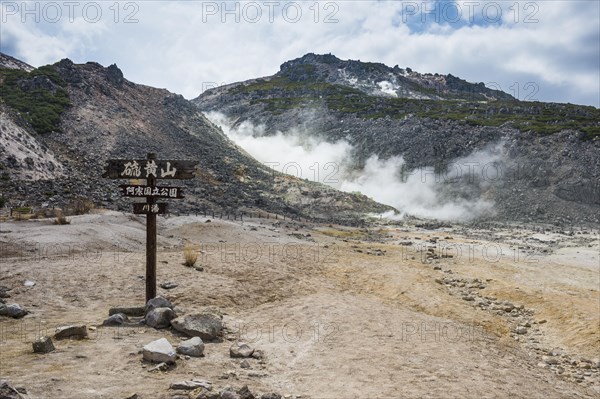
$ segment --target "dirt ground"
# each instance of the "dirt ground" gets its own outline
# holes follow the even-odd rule
[[[0,226],[0,285],[12,288],[7,303],[18,303],[32,312],[20,321],[0,316],[0,378],[26,389],[29,398],[125,398],[136,392],[139,398],[187,397],[185,391],[169,389],[170,383],[197,378],[211,381],[216,389],[247,386],[256,395],[272,391],[295,398],[600,398],[600,244],[598,231],[563,232],[522,227],[473,230],[461,226],[431,230],[405,225],[378,225],[363,229],[266,219],[227,221],[194,216],[159,218],[157,283],[174,282],[178,287],[157,291],[172,301],[181,313],[192,313],[210,305],[224,312],[225,334],[223,342],[206,344],[204,358],[180,358],[171,370],[148,372],[153,365],[142,361],[141,347],[164,336],[174,345],[186,338],[171,329],[157,330],[146,327],[100,327],[111,306],[143,305],[145,292],[145,225],[142,217],[100,210],[90,215],[71,217],[71,225],[55,226],[50,219],[3,222]],[[33,354],[31,342],[41,335],[52,335],[57,326],[83,322],[89,328],[89,339],[54,341],[56,350],[48,354]],[[266,354],[263,360],[249,359],[250,368],[240,368],[241,359],[229,358],[229,348],[235,338],[249,343]],[[203,272],[183,265],[183,247],[196,249]],[[548,357],[559,359],[557,365],[547,361]],[[521,325],[525,333],[514,332]]]

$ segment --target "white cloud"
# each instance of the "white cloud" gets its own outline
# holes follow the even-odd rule
[[[426,24],[420,25],[420,20],[403,20],[401,14],[410,2],[422,7],[422,2],[369,1],[351,2],[245,2],[238,6],[237,15],[223,13],[223,2],[194,2],[172,1],[136,2],[139,8],[134,16],[140,22],[126,25],[123,20],[130,10],[123,9],[126,3],[119,3],[120,11],[116,24],[113,3],[103,3],[103,16],[101,22],[90,24],[80,17],[75,24],[64,19],[54,24],[22,24],[20,15],[9,16],[0,28],[3,46],[16,50],[14,55],[36,66],[68,56],[78,62],[93,60],[106,64],[117,63],[132,81],[167,88],[191,99],[207,87],[276,73],[281,63],[309,52],[332,53],[343,59],[351,58],[402,66],[425,72],[451,73],[470,81],[495,82],[508,93],[516,81],[520,87],[532,81],[539,86],[538,99],[562,102],[587,103],[598,106],[598,46],[599,2],[565,0],[546,2],[493,2],[501,7],[501,24],[468,25],[469,2],[457,2],[462,12],[462,25],[448,22],[455,14],[425,14]],[[484,13],[485,2],[476,2],[479,6],[471,6],[475,22],[485,22],[484,15],[493,20],[495,9],[488,7]],[[227,2],[230,11],[235,6]],[[432,10],[434,2],[427,5]]]

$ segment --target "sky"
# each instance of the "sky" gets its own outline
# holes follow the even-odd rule
[[[94,61],[106,66],[115,63],[122,69],[126,78],[134,82],[167,89],[191,99],[211,87],[274,74],[282,63],[309,53],[331,53],[339,58],[383,63],[424,73],[452,74],[471,82],[483,82],[489,87],[505,91],[520,99],[583,104],[600,107],[600,2],[592,0],[484,1],[251,1],[235,2],[213,1],[47,1],[36,2],[0,0],[0,50],[36,67],[68,58],[78,63]]]

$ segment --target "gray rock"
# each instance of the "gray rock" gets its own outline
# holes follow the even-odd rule
[[[246,358],[252,356],[253,352],[254,352],[254,348],[247,344],[242,342],[235,342],[230,348],[230,357],[235,358]]]
[[[172,282],[166,282],[161,284],[160,283],[160,287],[167,290],[176,288],[179,285]]]
[[[251,366],[249,362],[245,359],[240,363],[240,367],[244,369],[249,369]]]
[[[522,326],[518,326],[515,330],[515,333],[518,334],[522,335],[527,333],[528,331],[526,327]]]
[[[158,308],[168,308],[173,309],[174,305],[168,300],[162,296],[158,296],[154,298],[150,300],[149,300],[145,306],[144,312],[145,316],[147,314],[152,310]]]
[[[181,342],[177,348],[177,352],[181,354],[190,356],[195,357],[199,357],[203,355],[205,345],[200,337],[194,337],[190,339],[182,342]]]
[[[125,323],[129,323],[129,319],[126,315],[121,313],[117,313],[112,315],[107,319],[103,321],[102,325],[105,326],[121,326],[125,324]]]
[[[120,313],[130,317],[140,317],[144,316],[144,307],[142,306],[134,306],[132,307],[113,307],[109,309],[109,316],[115,315]]]
[[[83,339],[88,337],[87,331],[87,327],[84,325],[70,325],[68,326],[63,326],[56,329],[54,336],[54,338],[58,340],[70,338],[73,339]]]
[[[25,309],[19,305],[15,303],[11,304],[7,304],[9,305],[1,304],[0,305],[0,315],[15,318],[21,318],[28,314],[29,312]]]
[[[0,378],[0,398],[3,399],[21,399],[25,398],[21,394],[18,389],[14,387],[6,380],[1,380]]]
[[[211,392],[208,390],[204,388],[199,388],[189,393],[189,398],[192,399],[220,399],[220,393],[218,392]]]
[[[148,370],[148,372],[162,371],[166,371],[169,369],[169,365],[167,363],[163,362],[161,362],[154,367]]]
[[[172,320],[171,325],[177,330],[191,337],[198,336],[204,341],[212,341],[220,338],[222,331],[222,316],[209,312],[186,315]]]
[[[34,353],[47,353],[51,352],[55,350],[51,337],[47,336],[43,336],[37,340],[32,343]]]
[[[180,390],[192,390],[200,388],[203,388],[207,390],[212,390],[212,383],[205,380],[193,379],[193,380],[177,382],[171,384],[169,389]]]
[[[241,399],[240,395],[233,391],[228,389],[226,389],[222,391],[221,390],[220,399]]]
[[[11,295],[7,292],[10,291],[11,289],[11,288],[4,286],[0,286],[0,298],[9,298],[10,296]]]
[[[282,397],[280,394],[274,393],[264,393],[266,394],[261,395],[260,399],[282,399]]]
[[[237,392],[240,397],[240,399],[255,399],[255,396],[252,394],[247,385],[245,385],[241,388],[237,391]]]
[[[157,329],[169,327],[171,320],[176,317],[175,312],[171,308],[165,307],[160,307],[151,310],[146,314],[145,319],[145,323],[150,327],[157,328]]]
[[[176,353],[174,349],[166,338],[162,338],[152,342],[148,344],[143,347],[143,359],[151,362],[162,363],[160,362],[171,363],[175,363],[176,357]]]
[[[558,358],[549,356],[543,356],[542,358],[543,362],[550,365],[554,365],[559,363],[559,362]]]

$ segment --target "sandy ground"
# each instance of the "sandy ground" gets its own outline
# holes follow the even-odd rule
[[[26,389],[30,398],[124,398],[136,392],[140,398],[186,397],[184,391],[169,390],[170,383],[197,378],[210,380],[217,389],[247,385],[256,394],[272,391],[298,398],[600,398],[599,368],[580,368],[586,358],[596,362],[600,354],[600,245],[597,232],[540,232],[523,228],[472,231],[463,227],[426,230],[408,226],[378,226],[362,229],[260,219],[237,221],[206,220],[202,217],[159,217],[158,284],[169,281],[179,285],[174,289],[157,291],[173,301],[183,313],[213,306],[223,310],[226,333],[222,343],[206,343],[205,358],[178,359],[176,367],[165,372],[148,372],[152,365],[143,362],[139,350],[147,343],[164,336],[174,345],[185,338],[174,331],[144,327],[100,328],[111,306],[144,304],[145,230],[143,218],[110,211],[71,218],[71,225],[55,226],[51,220],[4,222],[0,225],[0,285],[12,288],[7,303],[17,302],[32,312],[20,321],[0,316],[0,377]],[[45,355],[32,353],[31,342],[40,335],[52,334],[56,326],[79,322],[93,328],[87,341],[55,341],[56,351]],[[250,369],[240,369],[240,360],[229,358],[229,345],[238,338],[265,352],[265,360],[250,359]],[[197,249],[202,272],[182,266],[184,245]],[[563,361],[578,363],[560,373],[541,359],[554,349]],[[523,308],[514,316],[492,306],[485,308],[477,305],[486,298]],[[513,334],[516,325],[529,322],[527,335]],[[484,284],[465,293],[473,279]],[[442,279],[457,279],[459,286],[448,285]],[[26,279],[36,283],[32,288],[24,285]]]

